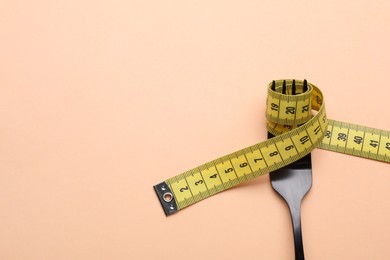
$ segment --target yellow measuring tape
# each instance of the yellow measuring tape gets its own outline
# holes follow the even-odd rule
[[[154,186],[154,188],[166,215],[170,215],[186,207],[217,193],[264,174],[281,168],[303,157],[312,151],[316,147],[324,149],[385,162],[390,162],[390,132],[382,130],[327,119],[323,94],[316,86],[306,81],[294,80],[277,80],[269,84],[266,110],[267,128],[275,137],[211,161],[166,180]],[[317,111],[313,116],[313,110]]]

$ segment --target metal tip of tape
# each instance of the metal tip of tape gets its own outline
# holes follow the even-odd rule
[[[170,188],[165,181],[154,186],[154,189],[166,215],[167,216],[168,216],[178,211],[178,208],[177,203],[173,194]]]

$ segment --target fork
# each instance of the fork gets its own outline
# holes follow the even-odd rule
[[[301,223],[301,203],[303,198],[310,189],[312,185],[312,177],[311,154],[309,154],[293,163],[270,173],[271,184],[273,188],[286,202],[289,208],[291,216],[293,229],[295,257],[296,260],[304,260],[304,254]],[[283,94],[286,94],[286,83],[284,80],[282,91]],[[295,81],[292,82],[292,95],[295,95]],[[304,83],[303,92],[307,91],[307,83],[305,79]],[[268,138],[275,137],[270,133],[268,132]],[[273,83],[272,88],[275,92],[275,83]]]

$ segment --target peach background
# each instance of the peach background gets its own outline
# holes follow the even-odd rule
[[[201,202],[166,219],[151,186],[183,171],[266,138],[264,111],[267,85],[272,79],[288,78],[307,79],[321,88],[326,96],[328,117],[389,130],[390,16],[390,1],[93,1],[87,0],[25,1],[5,0],[0,5],[0,259],[274,259],[294,259],[290,219],[286,205],[271,189],[267,175]],[[317,150],[313,154],[313,187],[304,201],[302,212],[306,259],[390,259],[389,243],[390,239],[390,170],[388,164]]]

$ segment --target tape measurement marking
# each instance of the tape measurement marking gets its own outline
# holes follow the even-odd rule
[[[309,82],[297,80],[278,80],[269,84],[266,105],[267,130],[275,137],[213,160],[176,176],[170,178],[154,187],[166,215],[170,215],[186,207],[220,192],[269,172],[274,171],[302,158],[314,149],[318,148],[390,163],[390,132],[358,125],[328,119],[326,115],[324,97],[319,88]],[[286,88],[288,94],[282,94],[282,89]],[[297,95],[292,95],[294,87]],[[312,110],[318,111],[312,116]]]

